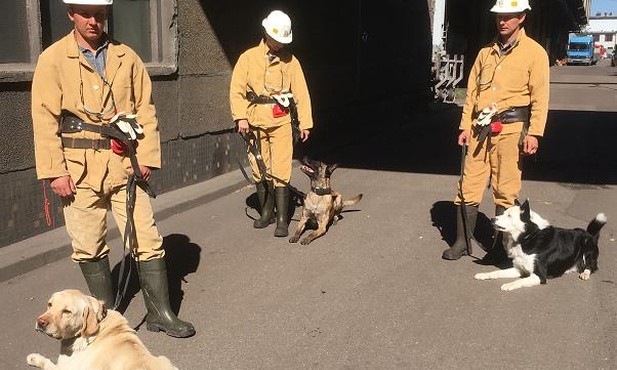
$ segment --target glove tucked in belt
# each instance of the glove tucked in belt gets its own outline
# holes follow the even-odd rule
[[[127,150],[127,144],[129,141],[134,148],[139,143],[135,140],[143,134],[143,128],[136,121],[136,115],[128,115],[122,112],[113,117],[109,124],[98,125],[85,122],[69,112],[64,112],[62,118],[60,128],[60,133],[75,133],[85,131],[98,133],[107,139],[64,138],[63,136],[62,141],[64,148],[85,149],[112,149],[116,154],[121,155],[125,154]]]
[[[505,124],[517,122],[523,122],[528,124],[530,117],[530,107],[527,106],[523,107],[516,107],[510,108],[498,113],[493,114],[490,118],[490,124],[483,126],[476,126],[480,130],[478,139],[482,143],[489,135],[492,132],[496,134],[501,132],[501,124]],[[499,129],[494,130],[495,126]]]

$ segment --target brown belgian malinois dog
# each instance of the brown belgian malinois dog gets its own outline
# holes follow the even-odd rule
[[[362,198],[363,194],[359,194],[351,199],[344,201],[341,194],[331,189],[330,177],[338,165],[337,164],[327,165],[320,161],[311,160],[305,157],[300,168],[310,179],[311,191],[307,193],[305,198],[301,216],[293,236],[289,240],[290,243],[297,243],[308,222],[316,223],[316,229],[312,231],[304,238],[299,242],[303,245],[307,245],[317,238],[325,234],[329,225],[337,222],[344,207],[353,205],[359,202]]]

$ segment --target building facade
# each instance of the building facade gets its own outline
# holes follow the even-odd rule
[[[290,0],[277,1],[197,0],[115,0],[107,27],[110,35],[132,46],[147,64],[153,83],[153,96],[157,109],[161,134],[163,166],[155,175],[153,187],[159,194],[211,178],[238,168],[238,162],[246,164],[244,142],[233,130],[228,101],[228,88],[232,69],[241,52],[258,43],[262,35],[261,20],[273,9],[281,9],[291,15],[294,32],[293,52],[302,63],[312,97],[316,133],[332,125],[354,125],[354,119],[334,119],[332,112],[343,109],[354,111],[353,106],[385,99],[402,98],[409,102],[426,99],[430,72],[430,33],[428,3],[424,1]],[[30,102],[31,79],[38,55],[46,47],[66,34],[71,27],[61,0],[13,0],[0,2],[0,118],[0,128],[5,134],[0,136],[0,247],[63,225],[60,201],[43,182],[36,180]]]
[[[488,11],[495,0],[428,0],[424,1],[382,0],[314,0],[249,1],[229,0],[115,0],[108,26],[108,33],[134,48],[146,63],[153,81],[153,97],[157,108],[162,144],[163,167],[155,175],[153,186],[158,194],[212,178],[237,168],[239,163],[246,164],[244,142],[234,131],[229,111],[228,90],[232,68],[241,52],[258,42],[262,34],[261,21],[272,9],[280,9],[292,15],[294,34],[293,52],[302,63],[312,97],[316,133],[327,131],[332,126],[352,128],[356,130],[383,129],[395,122],[365,123],[371,127],[359,127],[357,116],[336,114],[342,110],[353,113],[358,105],[366,106],[380,101],[397,102],[394,106],[417,110],[430,98],[432,53],[436,21],[447,31],[447,52],[462,54],[471,62],[480,48],[492,39],[495,33],[494,19]],[[4,135],[0,135],[0,247],[63,225],[60,201],[43,182],[36,180],[30,102],[30,88],[33,71],[40,52],[67,33],[71,26],[61,0],[14,0],[0,2],[0,126]],[[545,46],[553,61],[564,47],[568,32],[587,22],[588,0],[531,0],[533,9],[528,18],[528,32]]]
[[[613,54],[615,50],[617,34],[617,14],[607,12],[603,13],[597,13],[589,17],[589,23],[585,30],[587,34],[593,35],[595,44],[604,48],[608,54]]]

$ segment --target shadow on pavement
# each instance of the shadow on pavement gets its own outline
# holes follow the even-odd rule
[[[462,109],[455,105],[435,105],[428,109],[410,111],[400,104],[380,102],[374,104],[343,107],[335,112],[323,113],[316,118],[316,126],[308,143],[297,145],[294,157],[299,159],[305,156],[350,168],[403,172],[455,175],[460,174],[460,150],[455,141],[458,134],[458,125]],[[613,170],[617,161],[614,139],[617,135],[617,112],[565,111],[550,111],[544,137],[541,141],[538,155],[524,158],[523,180],[589,184],[617,184],[617,171]]]
[[[182,282],[186,282],[185,277],[190,274],[196,272],[200,262],[200,255],[202,248],[198,245],[191,242],[188,236],[181,234],[170,234],[164,238],[163,246],[166,252],[166,261],[169,286],[170,305],[174,313],[178,314],[184,295],[182,288]]]
[[[430,218],[434,227],[438,229],[445,243],[441,246],[443,250],[453,245],[456,237],[456,224],[455,219],[456,211],[455,206],[452,200],[442,200],[434,203],[430,211]],[[492,247],[494,234],[494,230],[492,226],[491,219],[494,215],[489,215],[479,212],[474,233],[474,238],[482,248],[483,250],[488,251]],[[474,255],[478,252],[474,250]]]
[[[191,243],[188,236],[180,234],[171,234],[163,238],[163,245],[166,254],[165,257],[168,281],[170,305],[174,313],[178,314],[184,295],[182,288],[182,281],[186,282],[185,277],[191,273],[196,272],[200,262],[201,247],[194,243]],[[117,310],[122,313],[124,313],[135,296],[140,292],[140,288],[137,268],[131,257],[128,255],[124,257],[124,268],[128,270],[129,263],[131,267],[131,272],[124,296]],[[123,266],[121,261],[112,268],[112,275],[114,287],[117,287],[120,274],[120,270]],[[143,321],[135,328],[138,330]],[[120,289],[125,289],[124,284]]]

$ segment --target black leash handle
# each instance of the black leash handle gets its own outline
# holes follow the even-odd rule
[[[465,142],[461,147],[461,163],[460,167],[459,188],[459,196],[461,200],[461,214],[463,226],[463,230],[465,237],[465,241],[467,248],[467,252],[471,257],[472,251],[471,234],[470,236],[467,228],[468,222],[465,202],[463,188],[463,181],[465,165],[465,161],[467,153],[467,143]]]
[[[136,232],[134,220],[134,213],[136,201],[137,185],[151,198],[155,198],[156,194],[143,177],[137,159],[134,144],[125,133],[115,126],[109,126],[105,133],[109,137],[120,141],[125,145],[127,152],[133,171],[128,177],[126,188],[126,221],[123,239],[123,244],[124,252],[120,267],[118,283],[118,288],[113,309],[117,309],[121,303],[128,289],[133,265],[133,261],[137,259],[136,250]],[[125,264],[128,258],[128,269],[125,269]]]

